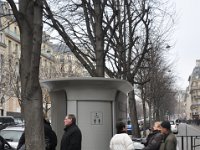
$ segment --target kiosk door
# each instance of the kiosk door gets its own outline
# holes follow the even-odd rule
[[[109,150],[109,143],[112,136],[112,105],[111,101],[106,102],[104,101],[78,101],[78,116],[77,114],[78,120],[78,125],[80,128],[82,132],[82,150]]]

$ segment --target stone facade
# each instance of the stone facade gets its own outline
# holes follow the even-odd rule
[[[7,2],[0,1],[0,15],[1,13],[0,22],[0,116],[9,114],[11,112],[12,114],[16,113],[20,113],[21,109],[19,104],[20,92],[19,67],[19,62],[21,50],[20,41],[20,34],[19,29],[14,17],[8,14],[12,14],[11,9]],[[85,70],[82,66],[77,60],[69,49],[65,46],[63,47],[63,51],[58,50],[59,44],[53,44],[50,42],[51,38],[49,34],[43,31],[43,39],[41,49],[40,72],[40,79],[48,79],[62,77],[80,76],[84,76],[87,74]],[[44,99],[44,107],[49,109],[50,105],[49,99],[45,94]]]
[[[189,78],[189,92],[191,99],[191,107],[190,105],[191,113],[191,119],[199,119],[200,111],[200,60],[196,60],[196,66],[194,68],[192,73]]]

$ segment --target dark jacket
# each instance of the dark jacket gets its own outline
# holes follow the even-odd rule
[[[50,123],[45,120],[44,123],[44,128],[45,138],[46,150],[56,150],[57,142],[57,137],[55,133],[52,129]]]
[[[177,140],[175,136],[171,131],[168,135],[165,135],[160,146],[160,149],[158,150],[176,150],[177,144]]]
[[[80,130],[76,124],[71,124],[73,125],[67,126],[64,128],[64,133],[62,137],[61,143],[61,147],[60,150],[81,150],[81,147],[82,135]]]
[[[46,150],[56,150],[57,142],[57,137],[55,133],[52,129],[50,123],[45,120],[44,121],[44,128],[45,140],[45,144]],[[20,138],[17,148],[17,150],[21,148],[21,146],[25,144],[25,135],[24,132]]]
[[[147,140],[147,141],[145,144],[144,142],[145,148],[142,149],[145,150],[159,150],[159,148],[163,139],[163,135],[158,131],[156,130],[154,131],[148,135]]]

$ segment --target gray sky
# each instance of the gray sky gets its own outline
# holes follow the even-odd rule
[[[173,37],[173,41],[175,41],[175,45],[170,53],[174,56],[172,56],[176,61],[175,66],[176,70],[176,74],[180,77],[178,80],[178,85],[183,89],[185,89],[188,85],[188,78],[196,64],[196,59],[200,59],[200,0],[170,0],[175,2],[176,4],[176,9],[178,17],[174,35]]]

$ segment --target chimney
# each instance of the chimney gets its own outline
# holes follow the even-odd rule
[[[196,60],[196,66],[199,67],[200,67],[200,59]]]

